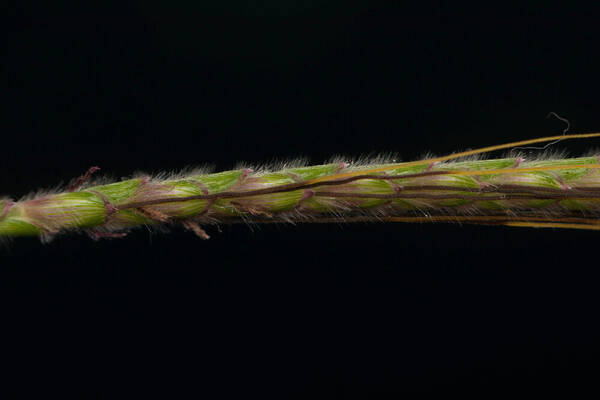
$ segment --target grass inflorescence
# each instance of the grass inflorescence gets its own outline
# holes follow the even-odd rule
[[[242,168],[210,174],[206,169],[190,170],[175,175],[139,176],[117,182],[102,184],[92,176],[99,168],[93,167],[61,191],[42,193],[16,201],[6,198],[0,199],[0,237],[29,236],[36,235],[46,240],[61,232],[82,231],[94,238],[121,237],[134,227],[180,225],[205,239],[209,237],[202,226],[227,223],[336,222],[380,221],[385,222],[446,222],[533,227],[554,227],[588,229],[600,229],[600,162],[596,155],[568,159],[560,155],[532,158],[516,155],[495,159],[473,158],[482,153],[549,141],[595,137],[600,134],[567,135],[528,140],[399,164],[388,158],[371,158],[353,162],[338,159],[327,164],[310,166],[298,162],[282,164],[275,168]]]

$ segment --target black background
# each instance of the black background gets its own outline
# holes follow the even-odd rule
[[[10,372],[3,378],[26,378],[18,390],[81,387],[83,393],[115,393],[122,383],[130,393],[146,390],[223,397],[236,393],[308,398],[384,397],[413,392],[571,391],[593,386],[598,370],[600,330],[597,323],[600,275],[594,253],[599,237],[597,232],[448,225],[339,225],[209,228],[209,242],[176,228],[169,235],[138,230],[123,239],[94,242],[82,235],[64,235],[43,246],[37,239],[18,239],[0,249],[0,289],[2,296],[3,359]],[[586,9],[571,15],[563,9],[514,8],[465,9],[439,4],[418,9],[368,2],[248,2],[237,6],[126,2],[115,4],[14,6],[7,9],[13,24],[4,25],[2,60],[0,193],[14,198],[67,181],[96,164],[109,176],[124,177],[135,171],[159,172],[208,163],[223,171],[242,161],[257,164],[302,156],[317,164],[336,154],[351,156],[393,151],[406,160],[528,138],[560,134],[565,125],[546,115],[552,111],[571,121],[571,132],[600,131],[600,73],[595,22]],[[593,140],[562,143],[554,147],[577,155],[599,144]]]

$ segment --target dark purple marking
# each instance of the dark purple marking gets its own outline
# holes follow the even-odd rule
[[[150,181],[151,177],[149,176],[145,176],[140,178],[140,184],[137,188],[135,192],[132,197],[132,198],[136,198],[137,196],[140,192],[143,186],[144,186]]]
[[[197,214],[200,215],[205,215],[209,210],[216,200],[217,199],[208,199],[207,202],[206,208],[199,213]],[[210,193],[208,189],[203,183],[194,181],[194,185],[195,183],[202,191],[205,195],[209,195]]]
[[[240,181],[244,180],[246,178],[252,173],[254,172],[254,170],[249,168],[247,168],[242,171],[242,175],[240,177]]]
[[[345,162],[340,162],[336,171],[336,173],[338,173],[349,166],[350,164]]]
[[[105,208],[107,212],[107,218],[111,215],[118,211],[117,207],[115,207],[105,195],[101,193],[96,191],[91,190],[88,192],[98,195],[103,201]]]
[[[202,192],[206,195],[210,194],[208,189],[204,184],[200,182],[194,181],[193,183],[200,188]]]
[[[387,182],[393,190],[394,192],[398,192],[402,190],[402,186],[396,183],[392,180],[388,180]],[[383,172],[382,176],[389,176],[388,172]]]
[[[206,208],[199,213],[198,215],[203,215],[207,214],[211,207],[216,201],[216,199],[208,199],[207,202]]]
[[[185,228],[192,231],[199,237],[205,240],[211,239],[210,238],[210,236],[200,227],[198,223],[191,221],[187,220],[189,221],[183,221],[182,224]]]
[[[522,157],[517,157],[515,160],[515,162],[513,166],[511,167],[514,168],[518,168],[520,165],[524,160],[524,158]]]
[[[558,184],[562,190],[568,190],[572,189],[571,187],[566,184],[562,178],[557,174],[553,174]]]
[[[7,216],[10,209],[16,204],[14,201],[11,200],[7,200],[5,204],[1,213],[0,214],[0,221],[2,221]]]
[[[128,233],[105,232],[99,231],[92,230],[94,231],[88,231],[88,235],[94,240],[96,241],[102,239],[122,238],[128,235],[126,234]]]
[[[425,172],[430,172],[434,166],[440,163],[441,162],[435,161],[437,162],[431,162],[427,167],[425,170]]]
[[[246,179],[250,174],[254,172],[255,171],[249,168],[247,168],[242,170],[242,173],[239,178],[237,182],[230,187],[230,190],[235,189],[241,186]],[[208,195],[206,196],[210,196],[212,195]]]
[[[298,202],[296,206],[294,208],[296,209],[301,208],[303,202],[314,196],[315,192],[312,190],[311,190],[308,189],[303,191],[303,194],[301,198]]]
[[[101,169],[100,168],[96,166],[91,166],[86,173],[79,177],[74,181],[67,187],[66,192],[72,192],[78,189],[88,181],[94,173]]]
[[[153,220],[161,222],[165,222],[169,221],[169,216],[159,211],[146,208],[140,207],[136,210],[146,217]]]
[[[239,210],[250,214],[254,216],[264,216],[270,218],[272,218],[272,214],[266,211],[260,209],[247,206],[239,202],[235,201],[231,201],[230,204],[237,208]]]

